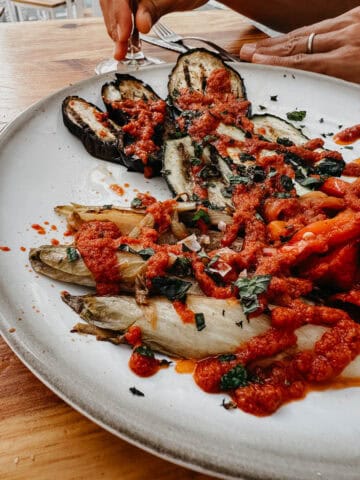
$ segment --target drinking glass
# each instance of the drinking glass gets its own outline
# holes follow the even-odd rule
[[[154,64],[158,64],[165,63],[161,60],[153,57],[146,56],[142,50],[142,44],[139,32],[135,24],[135,16],[138,5],[138,0],[130,0],[130,5],[132,12],[132,31],[128,43],[128,48],[127,53],[124,59],[119,61],[112,59],[108,59],[101,62],[96,66],[95,71],[96,74],[100,74],[115,71],[126,71],[136,70]]]

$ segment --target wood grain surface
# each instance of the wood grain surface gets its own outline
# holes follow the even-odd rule
[[[209,476],[191,471],[151,455],[108,433],[68,406],[39,381],[34,376],[16,357],[1,338],[0,341],[0,480],[30,480],[111,479],[132,480],[155,479],[210,480]],[[112,55],[112,42],[107,36],[102,19],[90,19],[8,24],[0,24],[0,130],[31,104],[59,89],[93,75],[96,63]],[[168,15],[163,21],[180,33],[195,34],[208,37],[233,53],[237,53],[242,43],[260,39],[265,36],[239,15],[230,11],[216,11],[190,12]],[[145,53],[170,61],[176,61],[175,53],[144,44]]]

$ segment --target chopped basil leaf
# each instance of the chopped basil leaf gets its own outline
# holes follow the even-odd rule
[[[172,96],[176,98],[177,97],[181,94],[180,93],[178,89],[176,88],[174,88],[172,94]]]
[[[120,244],[118,248],[118,250],[125,252],[126,252],[139,255],[145,260],[146,260],[152,256],[156,252],[151,248],[147,248],[139,250],[138,251],[134,249],[130,246],[126,244]]]
[[[163,295],[172,301],[177,300],[181,300],[185,298],[187,292],[193,283],[182,280],[176,278],[168,277],[163,277],[159,276],[152,279],[152,286],[159,294]]]
[[[195,316],[195,321],[197,330],[200,331],[204,329],[206,327],[204,314],[202,313],[196,313]]]
[[[192,273],[191,260],[187,258],[182,256],[178,256],[175,261],[170,270],[168,271],[173,275],[179,276],[181,277],[190,276]]]
[[[231,175],[229,178],[230,183],[231,185],[242,184],[246,184],[250,183],[250,179],[248,177],[236,175]]]
[[[136,197],[132,200],[131,205],[131,207],[137,209],[137,208],[141,208],[143,207],[141,199],[137,197]]]
[[[247,370],[242,364],[237,365],[222,376],[220,382],[220,390],[233,390],[240,387],[245,387],[249,383]]]
[[[241,328],[243,328],[243,320],[240,321],[235,323],[235,324]]]
[[[278,144],[289,147],[294,145],[294,142],[293,142],[286,137],[278,137],[276,141]]]
[[[139,255],[145,260],[149,259],[150,257],[154,255],[155,251],[151,248],[144,248],[146,249],[142,249],[136,252]]]
[[[192,218],[192,221],[195,222],[200,221],[198,220],[203,220],[206,224],[210,224],[210,218],[209,213],[202,209],[199,209],[194,215]]]
[[[259,109],[262,111],[266,109],[267,107],[263,105],[259,105]]]
[[[287,198],[291,198],[291,194],[287,192],[276,192],[274,195],[274,197],[283,199]]]
[[[104,205],[100,208],[103,210],[108,210],[112,209],[113,205],[111,204],[108,204]]]
[[[195,202],[198,202],[199,200],[199,196],[197,194],[193,193],[191,197],[191,200]]]
[[[221,257],[218,255],[216,255],[213,257],[212,258],[208,264],[208,268],[215,264],[219,259]]]
[[[191,165],[196,166],[198,166],[202,164],[202,161],[199,159],[195,157],[191,158],[190,161]]]
[[[275,103],[278,99],[278,95],[272,95],[274,96],[270,96],[270,100],[273,101],[275,101]]]
[[[257,159],[254,156],[247,153],[240,153],[239,159],[242,161],[254,161]]]
[[[154,353],[151,348],[145,345],[141,345],[141,346],[135,348],[134,351],[134,352],[139,354],[145,357],[153,358],[155,357]]]
[[[232,354],[224,354],[219,356],[218,355],[218,360],[223,363],[224,362],[229,362],[237,359],[236,355]]]
[[[294,187],[292,179],[288,176],[286,175],[281,175],[280,180],[281,183],[283,187],[286,191],[291,191],[293,188]]]
[[[344,149],[353,150],[354,147],[352,146],[345,146],[343,147]]]
[[[194,152],[196,157],[199,158],[202,156],[203,150],[203,146],[202,148],[201,144],[195,143],[194,146]]]
[[[272,277],[269,275],[256,275],[252,278],[246,277],[241,277],[235,282],[235,286],[239,288],[239,295],[243,308],[244,314],[248,314],[256,311],[259,306],[258,297],[259,294],[263,293],[267,290]]]
[[[337,177],[341,176],[342,172],[345,167],[345,162],[342,160],[336,160],[332,158],[325,158],[322,160],[316,166],[315,171],[320,174],[322,175],[326,175],[330,176]]]
[[[144,393],[139,390],[135,387],[130,387],[129,390],[133,395],[138,396],[144,397],[145,396]]]
[[[303,121],[306,116],[307,111],[291,111],[293,112],[289,112],[286,114],[288,119],[294,121]]]
[[[67,255],[67,258],[69,262],[73,262],[79,259],[80,257],[80,256],[76,248],[72,247],[67,247],[66,251]]]
[[[313,189],[315,189],[319,187],[324,183],[324,179],[320,178],[312,177],[308,177],[303,180],[298,180],[298,183],[300,183],[300,185],[306,188]]]
[[[319,123],[324,123],[324,118],[320,118]]]
[[[208,164],[204,166],[198,174],[200,178],[205,179],[214,178],[218,178],[220,175],[220,173],[216,165],[214,165]]]

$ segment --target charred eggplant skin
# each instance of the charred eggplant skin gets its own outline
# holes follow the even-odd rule
[[[129,116],[120,109],[114,108],[112,104],[114,101],[127,100],[134,100],[157,101],[161,99],[152,88],[147,84],[129,74],[116,74],[116,79],[103,85],[101,92],[103,101],[111,119],[120,125],[126,124],[129,120]],[[150,157],[146,166],[151,167],[154,175],[159,175],[162,167],[162,147],[165,128],[165,123],[169,120],[165,120],[164,124],[159,125],[155,128],[155,132],[153,140],[155,144],[159,147],[159,151]],[[122,149],[121,156],[121,162],[127,167],[129,171],[144,172],[144,165],[142,161],[135,156],[127,156]],[[123,138],[124,147],[131,144],[133,140],[130,136],[125,134]],[[168,112],[167,117],[171,114]]]
[[[129,74],[121,74],[117,73],[114,81],[106,83],[102,86],[101,93],[103,101],[111,119],[120,125],[124,125],[128,120],[128,116],[119,109],[114,109],[111,103],[115,100],[151,100],[155,101],[161,99],[152,88],[152,87],[131,75]],[[116,92],[118,99],[111,98],[111,92]]]
[[[71,106],[71,102],[82,104],[97,113],[102,114],[103,112],[95,105],[77,96],[67,96],[62,103],[62,112],[63,122],[70,132],[80,139],[89,154],[97,158],[117,163],[123,164],[123,161],[121,153],[122,143],[122,133],[119,126],[111,124],[110,131],[114,136],[113,140],[106,141],[91,128],[89,124],[82,119],[80,114],[77,113]]]
[[[242,77],[237,71],[223,61],[220,55],[202,48],[196,48],[179,55],[176,64],[169,76],[168,85],[169,100],[172,105],[178,109],[179,109],[176,99],[180,81],[179,74],[183,75],[187,87],[203,92],[206,88],[206,78],[203,64],[207,62],[212,64],[212,71],[219,68],[225,68],[231,75],[232,81],[238,83],[235,95],[239,100],[247,100],[246,88]],[[197,82],[200,83],[200,88],[195,87],[191,80],[191,75],[192,61],[194,67],[201,71],[201,79]],[[248,114],[250,116],[250,106]]]

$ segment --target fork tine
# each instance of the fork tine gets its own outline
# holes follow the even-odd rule
[[[158,22],[158,24],[163,30],[165,34],[169,36],[175,34],[175,32],[169,29],[165,24]]]
[[[169,35],[164,28],[163,24],[162,24],[159,22],[157,22],[153,27],[155,31],[160,37],[164,37],[169,36]]]

